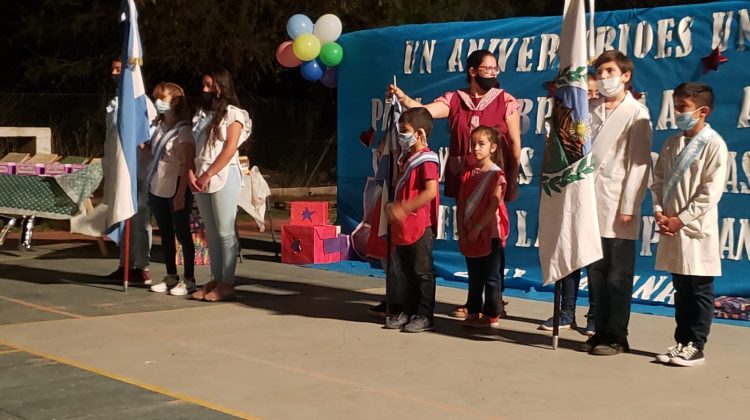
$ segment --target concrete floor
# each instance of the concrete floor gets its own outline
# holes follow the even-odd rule
[[[513,419],[703,419],[707,418],[746,419],[750,384],[750,328],[714,324],[706,352],[708,364],[694,368],[678,368],[651,363],[653,356],[669,345],[674,324],[671,318],[634,314],[631,320],[632,353],[613,357],[594,357],[571,350],[586,337],[575,331],[562,331],[560,350],[551,351],[549,334],[535,329],[551,312],[551,304],[512,299],[500,330],[476,332],[461,328],[459,321],[440,315],[434,332],[411,335],[381,328],[382,320],[369,316],[365,310],[384,293],[381,280],[277,264],[268,254],[247,250],[245,262],[238,265],[239,295],[235,302],[207,304],[132,288],[125,294],[116,286],[100,284],[95,276],[112,270],[116,260],[99,258],[95,244],[73,244],[43,244],[31,253],[0,252],[0,346],[0,399],[0,418],[220,418],[230,416],[275,419],[490,418]],[[465,291],[438,287],[438,312],[444,313],[465,299]],[[165,273],[158,262],[151,265],[157,279]],[[198,266],[197,275],[205,282],[208,268]]]

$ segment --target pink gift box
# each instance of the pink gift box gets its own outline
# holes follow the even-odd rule
[[[340,253],[340,258],[342,261],[347,260],[356,259],[352,254],[350,235],[344,234],[340,234],[336,237],[324,240],[324,253],[331,253],[336,252]]]
[[[65,174],[70,173],[71,164],[55,163],[49,163],[45,165],[44,174],[47,175],[61,175]]]
[[[310,226],[321,225],[328,225],[328,201],[294,201],[291,204],[290,225]]]
[[[14,162],[0,162],[0,174],[15,174],[16,172],[16,168],[17,164]]]
[[[17,165],[16,174],[19,175],[24,175],[29,176],[40,175],[44,174],[44,170],[45,164],[39,163],[20,163]]]
[[[84,168],[88,165],[84,164],[71,164],[69,173],[72,173]]]
[[[337,247],[331,252],[326,252],[325,240],[330,239],[338,240],[338,227],[329,225],[325,226],[322,225],[314,226],[282,225],[282,246],[281,259],[283,263],[294,264],[310,264],[340,262],[341,258],[341,253]]]

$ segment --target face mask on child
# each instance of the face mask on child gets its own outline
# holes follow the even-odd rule
[[[408,133],[398,133],[398,141],[403,151],[407,151],[415,144],[417,140],[413,132]]]
[[[171,108],[170,104],[160,99],[157,99],[154,104],[157,112],[159,114],[163,114],[170,110]]]
[[[597,88],[600,93],[606,97],[613,97],[617,96],[624,87],[621,81],[620,75],[606,79],[601,79],[597,80]]]
[[[687,131],[693,128],[697,124],[700,119],[693,117],[693,114],[699,110],[700,108],[694,111],[689,111],[681,113],[677,113],[675,116],[675,122],[678,128],[683,131]]]

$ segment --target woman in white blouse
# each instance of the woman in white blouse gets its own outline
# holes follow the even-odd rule
[[[189,217],[192,210],[193,195],[188,187],[188,172],[194,168],[195,147],[191,130],[190,113],[183,90],[179,85],[162,82],[152,91],[158,116],[155,122],[155,129],[150,142],[152,159],[147,168],[146,180],[149,192],[149,206],[159,228],[167,274],[163,281],[152,286],[150,291],[180,296],[186,295],[195,291],[194,267],[194,246],[190,229]],[[184,257],[184,275],[182,279],[177,275],[175,235],[181,244]]]
[[[193,132],[196,147],[195,170],[188,175],[191,190],[196,194],[197,204],[205,225],[210,258],[212,279],[203,288],[192,295],[194,299],[213,302],[225,300],[233,296],[238,243],[235,231],[236,210],[242,185],[242,177],[237,148],[249,138],[251,131],[251,121],[247,112],[239,107],[239,103],[231,76],[226,69],[218,68],[203,75],[203,87],[204,103],[193,119]]]

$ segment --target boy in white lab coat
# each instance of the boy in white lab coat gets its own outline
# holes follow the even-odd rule
[[[683,83],[674,90],[676,123],[681,132],[665,141],[655,167],[652,189],[655,219],[661,233],[656,256],[656,269],[671,272],[674,289],[676,329],[674,336],[676,344],[656,357],[656,361],[683,366],[695,366],[705,362],[703,351],[709,332],[714,308],[713,277],[721,275],[718,206],[726,182],[728,155],[727,147],[722,137],[704,121],[713,109],[713,90],[703,83]]]
[[[633,62],[618,50],[610,50],[601,54],[595,62],[597,85],[601,97],[590,101],[590,112],[593,141],[592,151],[598,219],[602,245],[603,258],[588,267],[589,281],[593,289],[595,300],[595,333],[579,349],[594,355],[607,356],[629,351],[628,334],[636,248],[635,241],[639,232],[640,207],[647,188],[650,164],[652,131],[648,109],[633,97],[629,90],[633,72]]]

